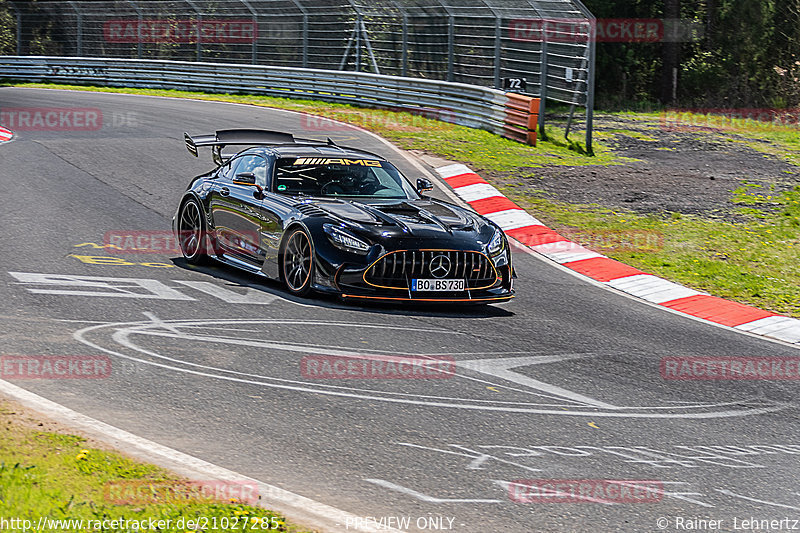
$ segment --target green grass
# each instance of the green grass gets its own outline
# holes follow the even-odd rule
[[[797,259],[800,254],[800,186],[792,191],[776,194],[754,187],[743,188],[735,194],[746,222],[734,223],[676,213],[666,216],[644,215],[592,205],[565,204],[548,199],[540,195],[520,192],[509,186],[503,192],[557,231],[580,227],[580,234],[601,234],[601,239],[588,239],[590,243],[601,240],[605,231],[623,235],[635,235],[639,232],[655,232],[660,236],[662,245],[639,250],[619,246],[606,249],[594,247],[597,251],[642,270],[708,293],[784,314],[800,318],[800,264]],[[771,206],[772,212],[756,209],[754,205]]]
[[[491,171],[507,171],[522,167],[539,167],[547,165],[567,165],[622,164],[629,160],[613,154],[610,149],[601,143],[593,143],[594,156],[588,156],[580,143],[564,139],[564,128],[556,125],[547,128],[548,140],[539,142],[535,148],[503,138],[488,132],[451,124],[409,113],[367,108],[309,100],[230,94],[211,94],[184,91],[63,85],[59,84],[13,84],[18,86],[148,95],[241,103],[310,113],[356,125],[377,133],[402,148],[408,150],[421,150],[443,158],[461,162],[478,170]]]
[[[800,273],[798,265],[800,190],[780,194],[747,186],[734,193],[743,222],[735,223],[715,219],[674,213],[669,216],[649,216],[593,205],[568,204],[551,200],[544,191],[518,189],[512,185],[499,187],[511,198],[556,229],[577,228],[590,232],[654,231],[663,235],[663,247],[645,252],[622,249],[603,249],[598,251],[646,271],[709,293],[800,318]],[[407,150],[418,150],[450,160],[466,164],[497,185],[493,175],[531,175],[528,169],[548,166],[623,165],[634,160],[618,155],[609,146],[617,135],[648,142],[658,140],[647,133],[664,128],[665,111],[596,113],[595,157],[586,156],[581,144],[563,139],[564,119],[549,119],[546,140],[531,148],[486,132],[449,124],[405,113],[314,101],[228,94],[212,95],[194,92],[37,84],[25,84],[34,87],[140,94],[243,103],[306,112],[361,126],[378,134]],[[700,114],[684,114],[682,124],[709,125],[715,128],[688,130],[699,139],[726,140],[749,147],[766,156],[780,158],[794,165],[800,165],[800,131],[797,127],[739,119],[721,119]],[[678,150],[681,140],[675,140],[675,148],[658,146],[657,150]],[[578,138],[583,134],[577,126],[572,136]]]
[[[37,525],[40,517],[55,520],[171,520],[171,526],[161,531],[187,531],[186,522],[190,520],[216,520],[217,529],[224,531],[242,531],[246,520],[248,531],[270,530],[268,526],[261,527],[262,520],[269,524],[273,531],[298,531],[294,527],[287,525],[284,518],[272,512],[240,503],[196,498],[182,501],[157,496],[166,494],[163,486],[182,487],[182,481],[167,471],[155,466],[134,461],[116,453],[93,448],[81,437],[60,433],[39,431],[20,422],[20,416],[3,406],[0,416],[3,430],[0,434],[0,517],[28,520]],[[156,496],[122,505],[118,500],[120,493],[112,490],[116,483],[154,488]],[[78,530],[62,523],[59,527],[45,527],[43,531]],[[105,527],[103,531],[131,532],[131,528]],[[82,531],[91,531],[93,523],[85,522]],[[228,524],[221,524],[225,516]],[[184,526],[179,528],[181,518]]]

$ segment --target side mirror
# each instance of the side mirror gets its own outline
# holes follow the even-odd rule
[[[244,172],[236,175],[234,179],[233,178],[233,183],[237,185],[252,186],[256,186],[256,178],[254,173],[250,172]]]
[[[263,188],[256,183],[256,177],[254,173],[250,172],[244,172],[236,175],[233,180],[233,184],[247,186],[251,186],[256,188],[258,192],[254,192],[254,196],[259,199],[263,194]]]
[[[433,190],[433,183],[429,179],[425,178],[418,178],[416,182],[416,188],[419,193],[421,193]]]

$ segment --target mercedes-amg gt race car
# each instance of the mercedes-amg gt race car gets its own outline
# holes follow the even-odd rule
[[[497,225],[469,210],[423,195],[434,187],[428,179],[418,178],[414,187],[391,163],[373,153],[319,141],[296,139],[292,134],[259,130],[223,130],[210,135],[184,136],[187,149],[197,157],[199,147],[210,146],[217,169],[193,179],[181,199],[172,223],[184,258],[194,264],[212,258],[250,272],[281,280],[292,294],[304,296],[313,290],[337,294],[346,299],[374,299],[396,301],[491,303],[513,298],[511,255],[506,237]],[[228,146],[250,147],[232,155],[226,152]]]

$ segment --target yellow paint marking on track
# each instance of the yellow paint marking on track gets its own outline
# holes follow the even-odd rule
[[[593,422],[589,422],[586,424],[593,428],[597,429],[601,429]]]
[[[122,250],[119,246],[112,244],[100,244],[89,242],[84,242],[84,243],[73,245],[73,247],[81,247],[90,246],[95,249],[104,249],[109,248]]]
[[[166,263],[150,262],[143,262],[141,263],[126,261],[118,257],[82,255],[69,254],[67,257],[72,257],[77,259],[86,264],[120,266],[143,266],[153,268],[172,268],[176,265]]]

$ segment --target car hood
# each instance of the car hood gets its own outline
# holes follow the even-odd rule
[[[406,234],[417,235],[421,233],[444,232],[451,234],[456,231],[461,232],[478,232],[488,223],[470,211],[433,199],[377,201],[364,202],[352,200],[330,199],[315,199],[304,203],[311,204],[331,217],[363,227],[376,226],[383,232],[395,228]]]

